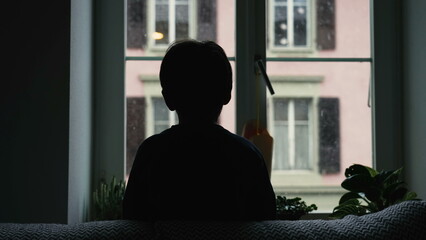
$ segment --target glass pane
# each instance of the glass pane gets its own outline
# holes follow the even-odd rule
[[[277,137],[274,140],[274,155],[275,157],[273,163],[273,170],[284,170],[289,169],[291,168],[289,160],[288,149],[289,149],[288,132],[288,125],[286,122],[282,121],[276,121],[274,126],[275,128],[275,132]]]
[[[274,99],[274,120],[288,120],[288,100],[286,99]]]
[[[160,132],[168,128],[173,124],[177,123],[178,119],[176,115],[170,113],[162,97],[160,83],[158,75],[161,63],[161,61],[126,61],[126,96],[128,104],[127,115],[127,147],[127,165],[128,175],[138,147],[143,140],[152,135]],[[218,123],[230,131],[235,133],[235,95],[233,91],[232,99],[223,109]],[[234,72],[234,63],[230,62]],[[128,107],[130,102],[135,103]],[[139,99],[136,102],[132,99]]]
[[[294,9],[294,15],[293,13],[294,19],[294,45],[297,46],[306,46],[307,44],[307,7],[305,6],[295,6]]]
[[[154,121],[157,122],[164,122],[164,121],[168,122],[169,120],[169,111],[165,103],[163,98],[159,97],[153,97],[152,99],[154,111]]]
[[[158,61],[143,59],[126,61],[126,96],[128,104],[127,115],[127,175],[131,167],[139,144],[148,137],[167,128],[173,123],[178,121],[177,117],[169,112],[163,105],[160,85],[158,75],[162,58],[170,42],[175,39],[188,38],[203,40],[213,40],[223,47],[228,57],[235,57],[235,0],[202,1],[192,0],[128,0],[127,19],[127,42],[126,57],[161,57]],[[219,123],[231,132],[235,132],[235,98],[233,93],[231,102],[223,108]],[[161,104],[164,110],[158,110]],[[234,63],[230,62],[233,69]]]
[[[320,1],[310,0],[289,0],[285,1],[268,0],[269,7],[267,9],[267,28],[268,34],[267,53],[267,57],[344,57],[353,58],[351,57],[367,58],[371,57],[370,50],[370,0],[353,0],[349,1],[339,0]]]
[[[275,46],[287,46],[289,42],[288,39],[287,28],[288,30],[287,13],[287,7],[285,6],[276,6],[275,9],[275,13],[274,26],[275,30],[274,35],[274,42]]]
[[[309,112],[309,100],[305,99],[296,99],[294,100],[295,108],[295,120],[309,120],[308,116]]]
[[[154,38],[156,43],[159,44],[168,44],[169,40],[169,7],[166,1],[160,1],[156,3],[155,14],[155,33],[151,34]]]
[[[176,7],[176,39],[179,40],[184,39],[188,39],[189,37],[189,11],[187,2],[186,0],[186,4],[178,5]]]
[[[310,148],[309,139],[309,125],[307,124],[296,124],[295,129],[295,169],[304,170],[311,170],[312,168],[311,160],[309,152]]]
[[[267,62],[267,70],[276,94],[272,96],[267,93],[269,100],[275,103],[273,109],[269,109],[268,130],[274,139],[274,145],[273,168],[271,180],[277,194],[292,197],[300,196],[308,203],[316,203],[320,211],[331,211],[333,207],[337,206],[339,199],[345,191],[340,185],[344,178],[344,172],[346,168],[355,163],[372,166],[372,141],[371,110],[368,106],[369,86],[371,70],[369,62]],[[277,117],[281,112],[277,111],[282,98],[289,102],[288,119],[288,127],[284,128]],[[337,166],[339,170],[331,173],[324,173]],[[332,156],[336,161],[330,160]]]

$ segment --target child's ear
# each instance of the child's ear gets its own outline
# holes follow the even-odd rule
[[[230,102],[231,98],[231,93],[227,94],[226,94],[223,99],[223,105],[226,105]]]
[[[164,90],[162,90],[162,94],[166,104],[170,111],[172,111],[176,110],[175,102],[176,104],[176,102],[173,95],[168,92]]]

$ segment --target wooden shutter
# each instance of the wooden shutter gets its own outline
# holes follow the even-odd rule
[[[147,7],[146,0],[128,0],[127,19],[127,48],[143,48],[146,43],[147,39]]]
[[[217,19],[216,10],[216,0],[198,0],[197,3],[197,40],[207,40],[216,41],[217,30],[216,29],[216,17]]]
[[[145,97],[129,97],[125,100],[127,100],[127,144],[126,142],[127,147],[126,166],[127,168],[125,173],[129,174],[137,151],[139,146],[145,137]]]
[[[319,166],[321,174],[327,174],[336,173],[340,172],[340,127],[339,120],[340,122],[339,103],[339,98],[320,98],[318,107],[319,111]]]
[[[335,0],[317,0],[317,40],[317,50],[330,50],[335,49],[336,45],[335,34],[336,36],[335,29]]]

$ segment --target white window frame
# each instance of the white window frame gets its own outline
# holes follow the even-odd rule
[[[164,52],[170,44],[176,40],[176,27],[175,29],[176,23],[176,5],[179,0],[164,0],[168,2],[169,24],[169,44],[157,44],[152,36],[155,32],[155,27],[156,21],[149,21],[155,18],[155,11],[156,3],[155,5],[156,0],[148,0],[148,11],[147,15],[148,27],[148,35],[147,50],[155,52],[157,51]],[[189,34],[188,38],[195,38],[196,34],[196,22],[197,24],[196,17],[197,13],[196,10],[197,8],[195,0],[188,0],[189,28]]]
[[[274,28],[275,16],[275,0],[268,0],[268,9],[269,13],[268,22],[268,47],[269,55],[276,53],[276,54],[284,52],[289,53],[312,53],[314,50],[315,28],[315,10],[315,0],[307,0],[307,12],[306,16],[307,28],[307,46],[294,46],[293,13],[294,0],[287,0],[287,12],[289,21],[287,25],[288,25],[288,30],[289,46],[275,46],[275,32]]]

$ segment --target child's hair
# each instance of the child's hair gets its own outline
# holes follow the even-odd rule
[[[221,111],[223,105],[227,104],[230,100],[232,87],[232,68],[223,49],[217,44],[211,41],[207,41],[185,40],[176,42],[169,47],[162,62],[160,70],[160,80],[166,102],[173,103],[168,105],[171,110],[176,110],[180,113],[187,114],[195,114],[200,115],[204,118],[216,121]]]

